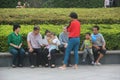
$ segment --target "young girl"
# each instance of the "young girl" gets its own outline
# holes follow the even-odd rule
[[[50,60],[51,56],[51,52],[50,54],[51,50],[57,49],[56,50],[58,49],[58,45],[60,45],[60,42],[56,37],[54,33],[51,33],[51,39],[49,41],[49,52],[48,56]]]
[[[81,61],[85,63],[85,60],[87,56],[87,53],[92,61],[91,64],[94,65],[94,58],[92,50],[92,45],[91,38],[91,34],[90,33],[86,33],[85,39],[86,38],[83,43],[81,47],[81,51],[82,50],[84,46],[83,60]]]

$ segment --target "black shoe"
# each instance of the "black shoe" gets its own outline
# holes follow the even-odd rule
[[[19,64],[19,67],[23,67],[23,65],[21,64]]]

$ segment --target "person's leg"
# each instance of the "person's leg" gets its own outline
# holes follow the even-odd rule
[[[106,53],[106,50],[103,50],[101,46],[99,52],[100,50],[100,53],[96,61],[96,63],[100,63],[99,62],[103,57]]]
[[[84,49],[83,54],[83,58],[82,62],[85,62],[87,55],[88,54],[87,49]]]
[[[75,67],[76,70],[77,68],[77,66],[79,62],[79,56],[78,51],[80,43],[80,38],[76,38],[72,41],[75,43],[73,48],[74,52],[75,64],[74,68]]]
[[[29,58],[30,64],[31,66],[35,66],[36,65],[35,61],[36,63],[36,54],[33,49],[33,52],[29,52]]]
[[[99,63],[100,59],[104,56],[102,53],[100,53],[98,59],[97,58],[96,63]]]
[[[37,49],[35,49],[36,55],[36,65],[38,66],[43,65],[41,63],[42,57],[41,48]]]
[[[65,51],[64,61],[64,65],[65,67],[68,63],[69,56],[71,51],[72,51],[74,44],[72,37],[70,40],[69,38],[68,45]]]
[[[19,65],[20,67],[24,65],[23,64],[25,53],[25,51],[22,47],[19,51],[19,58],[20,56],[19,60],[20,58],[19,62],[20,61]]]
[[[68,61],[68,67],[71,67],[72,66],[71,61],[71,59],[72,55],[70,53]]]
[[[92,49],[88,49],[88,54],[91,60],[91,64],[94,65],[94,58]]]
[[[13,66],[17,66],[17,63],[16,63],[18,56],[18,50],[14,48],[12,49],[9,50],[9,51],[13,56],[12,64]]]
[[[98,55],[98,50],[97,49],[93,47],[92,51],[93,49],[94,61],[95,63],[98,58],[99,54]]]
[[[51,55],[50,64],[53,69],[55,66],[56,54],[56,49],[52,49],[54,50],[51,50],[50,54],[51,52]]]
[[[88,49],[88,54],[91,60],[94,61],[94,58],[92,49]]]
[[[43,60],[42,60],[44,65],[47,67],[49,66],[49,63],[47,55],[49,54],[48,49],[43,49],[42,54]]]
[[[67,66],[69,67],[72,66],[71,63],[71,55],[70,53]],[[61,51],[63,52],[63,61],[64,59],[66,48],[64,48],[64,45]]]

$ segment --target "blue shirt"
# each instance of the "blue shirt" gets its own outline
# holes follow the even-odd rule
[[[102,46],[103,46],[103,45],[105,42],[105,40],[102,34],[98,33],[99,34],[92,34],[91,36],[93,45]]]
[[[63,32],[61,34],[60,32],[59,39],[61,44],[68,43],[68,35]]]

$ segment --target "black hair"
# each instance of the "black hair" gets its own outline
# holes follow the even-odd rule
[[[56,34],[54,32],[50,32],[52,33],[50,34],[55,36]]]
[[[33,30],[36,31],[36,30],[40,30],[40,27],[38,26],[34,26]]]
[[[14,31],[17,29],[22,27],[18,24],[14,24],[13,27],[13,31]]]
[[[70,17],[75,19],[79,18],[78,17],[77,13],[73,12],[71,12],[69,16]]]
[[[52,32],[46,29],[45,34],[46,36],[47,33],[51,33]]]
[[[95,26],[92,28],[97,28],[95,29],[100,30],[99,26]]]
[[[88,32],[85,34],[88,34],[90,36],[92,34]]]

